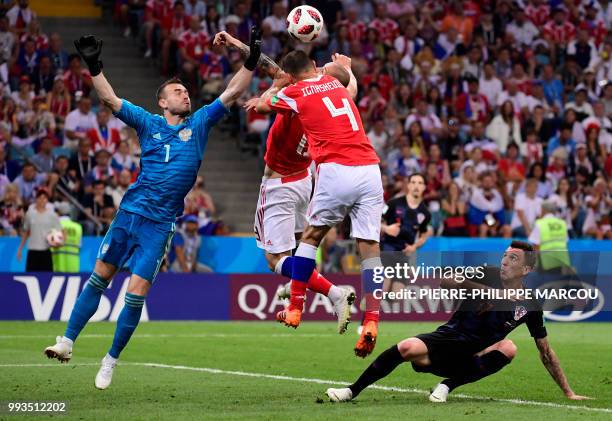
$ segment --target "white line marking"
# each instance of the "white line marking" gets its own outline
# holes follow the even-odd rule
[[[234,333],[202,333],[198,334],[134,334],[132,338],[148,339],[153,338],[220,338],[260,338],[263,336],[277,338],[296,338],[296,334],[286,333],[268,334],[264,335],[260,334]],[[48,338],[53,340],[52,335],[0,335],[0,340],[5,339],[35,339]],[[305,333],[300,333],[299,336],[304,337],[319,338],[337,336],[337,333],[330,332],[329,334]],[[84,338],[113,338],[114,334],[108,333],[110,334],[87,334],[79,335],[79,339]]]
[[[225,370],[212,368],[162,364],[158,363],[128,362],[120,362],[119,365],[150,367],[192,371],[246,377],[259,378],[330,385],[345,385],[350,382],[310,378],[295,377],[262,373]],[[477,395],[457,394],[451,394],[453,398],[469,399],[474,400],[483,400],[495,402],[566,409],[575,410],[582,410],[594,412],[612,413],[612,408],[602,408],[560,404],[551,402],[533,401],[518,399],[495,398]],[[76,364],[73,363],[69,364],[0,364],[0,368],[41,367],[60,367],[73,365],[90,366],[96,366],[100,364],[96,363],[88,363]],[[413,388],[405,388],[374,385],[368,387],[377,390],[428,395],[429,391]]]

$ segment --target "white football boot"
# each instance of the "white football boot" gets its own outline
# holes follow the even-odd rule
[[[64,340],[62,336],[58,336],[56,339],[56,344],[52,346],[45,348],[44,353],[49,359],[54,358],[58,359],[62,363],[66,363],[71,359],[72,355],[72,345]]]
[[[101,363],[101,366],[96,376],[95,381],[95,388],[102,390],[106,389],[110,386],[112,379],[113,371],[118,361],[107,354],[103,359]]]
[[[332,302],[334,311],[338,319],[338,323],[337,330],[340,335],[345,333],[350,322],[351,312],[351,307],[356,298],[355,293],[348,289],[341,288],[342,292],[342,297],[335,302]]]
[[[341,388],[337,389],[333,388],[329,388],[326,392],[327,395],[332,402],[344,402],[352,400],[352,392],[350,388]]]
[[[449,395],[449,387],[443,383],[439,383],[433,390],[429,396],[429,401],[436,403],[443,403],[447,401],[448,393]]]

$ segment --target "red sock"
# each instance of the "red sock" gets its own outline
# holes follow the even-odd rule
[[[369,293],[365,297],[366,310],[365,311],[363,323],[365,325],[368,321],[373,321],[377,323],[379,321],[380,301],[379,299],[375,298],[373,294]]]
[[[324,276],[319,274],[315,269],[308,281],[307,287],[312,291],[318,293],[328,296],[329,291],[333,284],[327,280]]]
[[[298,309],[302,312],[304,301],[305,296],[308,283],[295,280],[291,279],[291,292],[290,303],[288,308],[289,310]]]

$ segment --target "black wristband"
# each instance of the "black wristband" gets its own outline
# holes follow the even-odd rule
[[[101,73],[103,66],[103,62],[99,60],[94,63],[87,63],[91,76],[96,76]]]
[[[250,71],[254,71],[256,67],[259,60],[259,54],[255,55],[255,57],[252,53],[246,60],[244,64],[245,68]]]

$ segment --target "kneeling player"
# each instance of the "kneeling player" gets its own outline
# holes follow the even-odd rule
[[[587,398],[574,394],[556,356],[549,344],[540,305],[532,301],[507,301],[502,303],[504,310],[492,310],[492,303],[484,300],[465,300],[450,320],[432,333],[422,334],[404,340],[384,351],[363,373],[356,382],[345,388],[329,388],[326,393],[333,402],[351,401],[368,386],[390,374],[401,363],[410,361],[415,371],[429,373],[446,378],[430,393],[429,400],[433,402],[446,402],[448,394],[459,386],[477,381],[498,371],[511,362],[517,350],[513,342],[505,337],[520,324],[526,323],[540,353],[541,360],[555,381],[570,400],[581,400]],[[499,269],[489,268],[483,281],[484,285],[468,280],[459,285],[451,280],[443,283],[443,287],[477,289],[483,288],[510,289],[523,289],[523,280],[534,267],[536,260],[534,249],[529,243],[514,241],[505,252]]]

